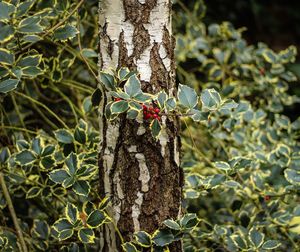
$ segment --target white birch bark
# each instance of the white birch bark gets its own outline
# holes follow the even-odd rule
[[[133,232],[143,229],[145,224],[141,222],[141,214],[145,215],[143,208],[145,198],[156,190],[155,180],[150,176],[156,176],[158,164],[164,167],[166,175],[170,172],[178,175],[177,182],[179,188],[176,196],[178,200],[172,209],[166,205],[156,211],[166,211],[153,216],[158,219],[169,217],[175,218],[173,208],[177,208],[176,216],[180,213],[181,190],[181,178],[179,174],[179,147],[177,133],[164,129],[158,142],[149,144],[155,145],[158,150],[157,155],[159,160],[153,161],[148,149],[138,143],[127,143],[127,138],[149,136],[145,125],[139,124],[135,130],[127,130],[125,119],[119,119],[113,122],[106,122],[104,115],[104,107],[110,97],[106,96],[99,107],[101,143],[99,168],[103,171],[100,175],[102,186],[102,194],[109,195],[112,200],[112,206],[109,211],[114,220],[116,226],[120,226],[121,233],[125,224],[124,216],[128,216],[128,221],[132,223],[131,230],[125,230],[126,239],[131,236]],[[163,89],[170,94],[175,91],[174,78],[174,48],[171,33],[171,0],[100,0],[99,7],[99,23],[100,29],[99,36],[100,40],[99,69],[104,70],[114,69],[125,66],[138,71],[142,82],[143,88],[150,92],[157,92]],[[113,225],[108,225],[102,238],[105,244],[101,251],[119,251],[119,241]],[[133,186],[135,195],[128,195],[126,180],[124,183],[124,165],[122,158],[127,159],[133,164],[126,169],[135,169],[129,172],[135,177],[134,171],[137,175]],[[171,193],[174,188],[170,186],[165,193]],[[176,122],[169,122],[176,129]],[[127,153],[126,157],[122,157],[121,153]],[[162,118],[165,125],[167,118]]]

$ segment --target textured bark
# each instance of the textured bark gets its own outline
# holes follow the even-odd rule
[[[147,122],[139,122],[131,120],[126,120],[125,116],[111,122],[106,121],[104,114],[104,108],[109,98],[106,93],[100,107],[100,117],[101,145],[99,153],[99,162],[101,186],[100,192],[103,197],[107,195],[111,196],[112,206],[109,210],[122,235],[126,241],[130,240],[134,232],[141,230],[151,233],[157,229],[166,218],[176,218],[180,215],[181,208],[182,182],[182,172],[179,165],[180,140],[178,136],[178,121],[162,116],[163,130],[158,141],[152,138]],[[170,94],[175,94],[176,90],[174,74],[175,72],[174,53],[175,42],[171,34],[171,0],[101,0],[99,11],[100,40],[99,57],[99,69],[105,70],[112,68],[128,67],[139,72],[143,91],[154,93],[164,90]],[[113,251],[121,251],[120,240],[115,231],[113,225],[108,225],[103,229],[102,246],[102,251],[108,252]],[[176,252],[181,250],[181,244],[178,242],[171,246],[170,250]]]

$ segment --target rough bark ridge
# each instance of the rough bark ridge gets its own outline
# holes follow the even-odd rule
[[[182,173],[179,167],[179,155],[180,143],[178,135],[178,122],[163,117],[162,121],[165,126],[158,142],[154,140],[145,123],[126,120],[125,117],[113,122],[107,122],[103,114],[105,105],[110,98],[105,96],[100,107],[100,127],[102,138],[99,157],[99,162],[101,186],[100,191],[103,196],[107,195],[111,196],[113,206],[110,210],[115,222],[126,241],[131,239],[134,232],[140,230],[144,230],[151,233],[158,228],[162,221],[168,218],[177,218],[180,213],[182,178]],[[101,0],[99,11],[100,39],[99,68],[104,70],[126,66],[139,72],[143,90],[156,93],[163,89],[170,94],[176,92],[174,73],[175,72],[174,53],[175,42],[171,34],[171,0]],[[112,225],[105,228],[102,239],[102,251],[108,252],[113,251],[120,251],[120,240]],[[181,251],[181,245],[178,243],[173,245],[171,251]]]

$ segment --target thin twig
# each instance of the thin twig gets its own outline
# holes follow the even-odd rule
[[[5,182],[3,173],[1,171],[0,174],[0,182],[3,192],[3,194],[5,198],[6,199],[10,214],[12,218],[17,234],[18,238],[19,238],[22,249],[23,252],[28,252],[28,251],[23,235],[22,231],[18,222],[18,221],[14,208],[12,201],[10,196]]]
[[[63,126],[64,127],[68,129],[69,129],[69,127],[51,110],[45,105],[36,100],[31,97],[19,92],[15,91],[15,93],[25,98],[38,105],[42,107],[60,122]]]
[[[26,128],[24,121],[21,114],[14,95],[15,94],[11,94],[12,101],[15,108],[15,109],[20,121],[23,128]],[[25,131],[25,133],[28,139],[30,139],[30,137],[28,133],[28,132]]]
[[[81,56],[83,60],[87,66],[89,70],[92,74],[96,80],[97,81],[98,81],[98,77],[97,76],[94,72],[90,65],[83,54],[82,53],[82,49],[80,37],[80,19],[79,14],[77,9],[77,27],[78,31],[79,31],[77,35],[78,41],[79,51]]]

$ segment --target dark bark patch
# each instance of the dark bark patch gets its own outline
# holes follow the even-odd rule
[[[142,4],[137,0],[123,0],[123,4],[125,12],[125,21],[129,21],[133,24],[135,25],[148,23],[149,21],[150,14],[152,10],[157,4],[157,0],[148,0],[143,4]]]
[[[148,32],[143,25],[137,25],[134,30],[133,39],[134,49],[133,54],[137,60],[138,59],[139,59],[141,55],[145,50],[147,48],[150,46],[150,36]]]
[[[167,90],[169,87],[169,83],[170,81],[168,72],[164,65],[159,53],[160,44],[158,43],[154,43],[154,45],[151,50],[150,55],[150,66],[152,70],[152,74],[150,80],[153,92],[157,92],[159,90],[163,89]],[[154,87],[156,88],[154,90],[153,86]]]

